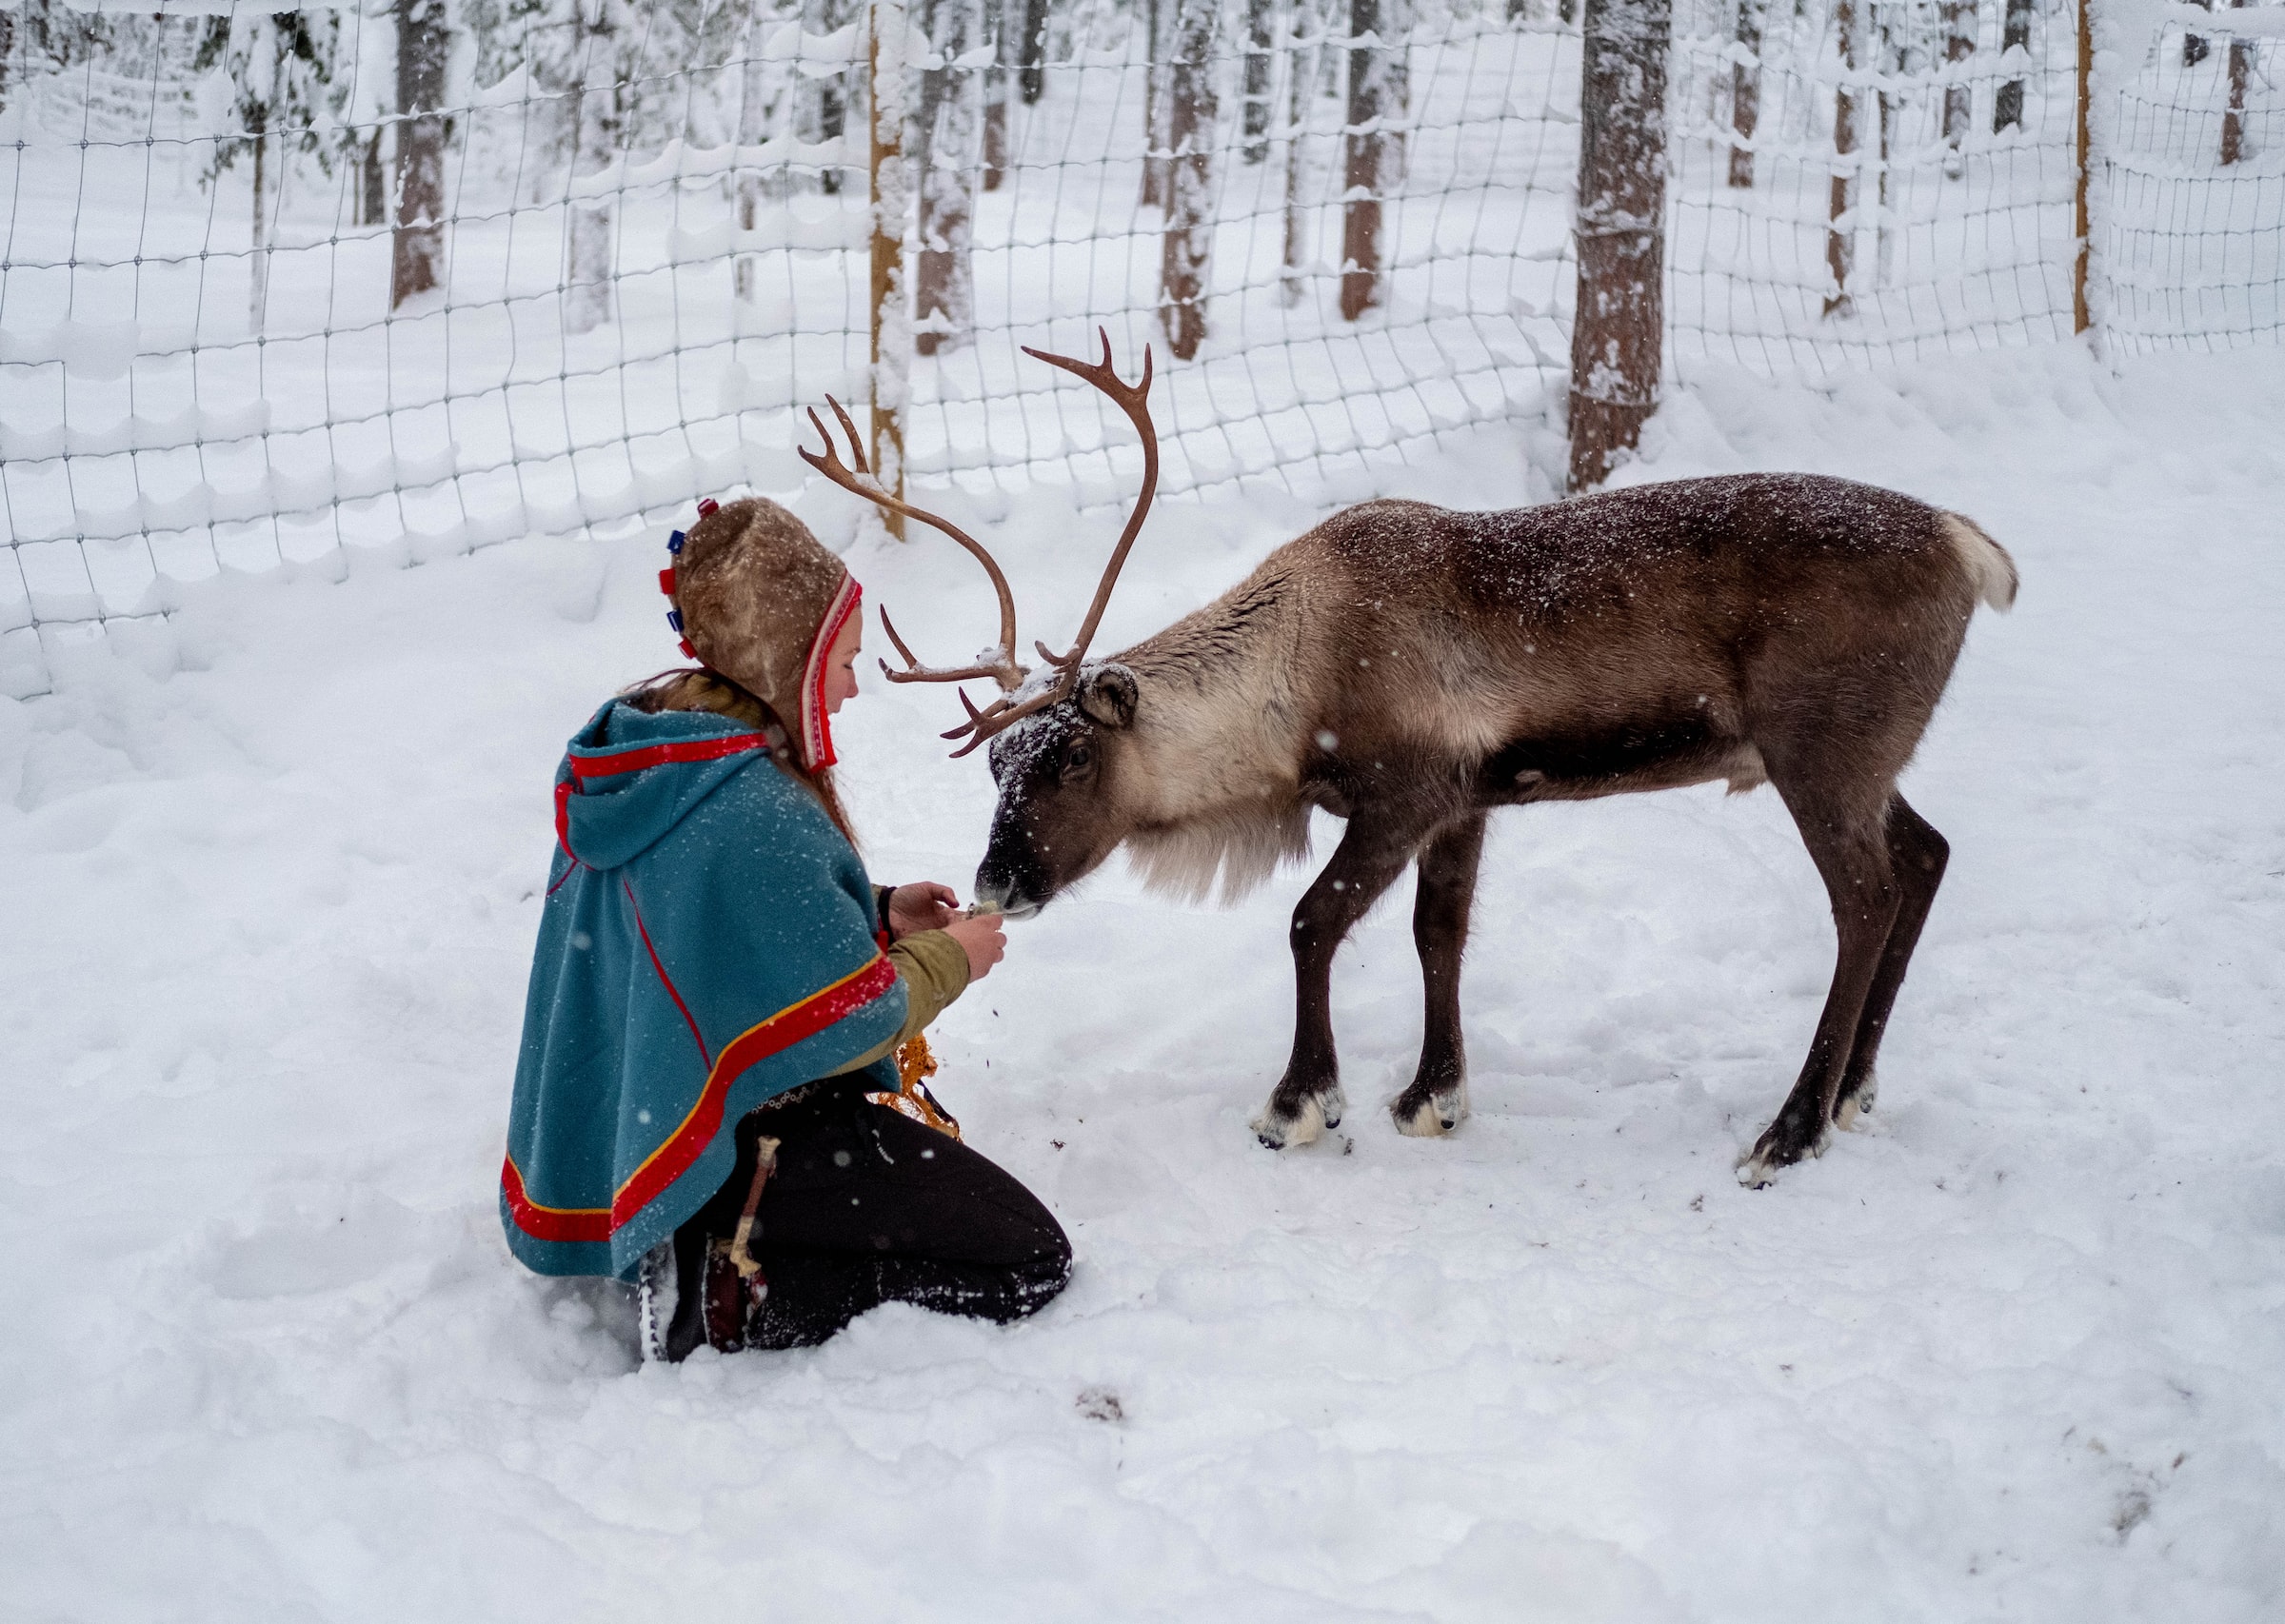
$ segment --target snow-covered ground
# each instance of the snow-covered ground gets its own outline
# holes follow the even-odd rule
[[[1401,1139],[1376,1107],[1410,1076],[1420,998],[1401,894],[1361,930],[1336,979],[1351,1120],[1307,1151],[1266,1154],[1244,1128],[1282,1062],[1290,1005],[1282,921],[1302,873],[1226,914],[1151,900],[1116,873],[1014,931],[1010,961],[943,1021],[941,1090],[979,1145],[1039,1188],[1075,1236],[1075,1282],[1038,1320],[1007,1330],[888,1308],[818,1351],[637,1369],[620,1293],[525,1275],[499,1239],[493,1194],[560,743],[612,685],[670,662],[651,539],[521,542],[416,568],[352,563],[348,581],[230,578],[193,589],[169,631],[113,652],[60,650],[54,696],[0,704],[0,1615],[35,1620],[618,1620],[704,1614],[779,1620],[1949,1620],[2275,1619],[2285,1608],[2285,370],[2270,353],[2143,364],[2119,381],[2068,347],[1955,362],[1814,394],[1744,380],[1703,382],[1670,403],[1630,479],[1789,465],[1866,477],[1970,512],[2016,552],[2025,587],[2012,618],[1981,617],[1906,790],[1954,844],[1953,864],[1887,1042],[1878,1113],[1768,1191],[1739,1189],[1730,1167],[1791,1082],[1832,962],[1823,894],[1775,798],[1701,790],[1496,820],[1466,989],[1476,1116],[1449,1141]],[[843,731],[854,799],[878,875],[967,881],[990,807],[984,768],[942,755],[950,696],[871,684]],[[1167,505],[1137,554],[1103,646],[1205,599],[1310,517],[1298,505]],[[962,651],[989,624],[972,565],[932,539],[897,551],[825,489],[801,505],[933,656]],[[978,510],[1022,585],[1027,638],[1072,624],[1116,520],[1037,498]],[[1543,498],[1551,437],[1509,428],[1415,470],[1403,488],[1464,505]]]

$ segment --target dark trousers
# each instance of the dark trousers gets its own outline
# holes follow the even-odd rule
[[[1003,1322],[1033,1314],[1060,1292],[1069,1277],[1069,1240],[1044,1206],[1010,1175],[952,1138],[862,1099],[870,1082],[845,1078],[814,1085],[788,1103],[762,1107],[738,1125],[738,1165],[720,1192],[676,1233],[677,1310],[667,1341],[673,1357],[704,1342],[785,1349],[822,1342],[862,1313],[889,1300]],[[776,1166],[765,1184],[749,1248],[767,1285],[761,1303],[745,1313],[742,1332],[726,1339],[719,1312],[710,1332],[703,1303],[707,1256],[717,1238],[732,1237],[752,1188],[759,1139],[777,1139]]]

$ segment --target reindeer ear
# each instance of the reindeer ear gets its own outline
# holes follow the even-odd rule
[[[1139,703],[1139,685],[1133,673],[1122,665],[1106,664],[1089,669],[1079,683],[1077,698],[1080,708],[1091,720],[1107,728],[1123,729],[1131,724]]]

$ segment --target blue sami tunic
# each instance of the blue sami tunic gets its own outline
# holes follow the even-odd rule
[[[732,1128],[755,1104],[839,1069],[901,1030],[906,988],[884,954],[872,889],[857,856],[812,794],[775,763],[763,736],[713,712],[646,713],[614,700],[574,737],[557,775],[558,840],[531,976],[499,1200],[510,1249],[541,1274],[630,1276],[643,1254],[690,1218],[731,1174]],[[877,1088],[897,1088],[893,1060],[865,1068]]]

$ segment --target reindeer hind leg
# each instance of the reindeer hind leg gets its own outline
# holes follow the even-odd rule
[[[1834,1114],[1836,1126],[1844,1130],[1874,1104],[1878,1088],[1877,1057],[1885,1027],[1948,862],[1949,846],[1943,836],[1917,815],[1899,795],[1891,799],[1886,827],[1887,843],[1899,894],[1898,905],[1860,1016],[1848,1063],[1842,1075]]]
[[[1778,1113],[1739,1166],[1739,1180],[1752,1187],[1769,1183],[1776,1169],[1824,1151],[1841,1082],[1900,901],[1884,823],[1894,789],[1884,784],[1877,798],[1850,794],[1846,762],[1795,762],[1782,753],[1771,762],[1771,781],[1784,800],[1828,890],[1837,931],[1836,970],[1803,1068]]]
[[[1399,1132],[1411,1137],[1436,1137],[1453,1131],[1468,1113],[1466,1067],[1460,1001],[1460,972],[1488,814],[1478,811],[1442,827],[1419,853],[1414,935],[1423,972],[1425,1009],[1423,1040],[1416,1078],[1389,1107]]]

